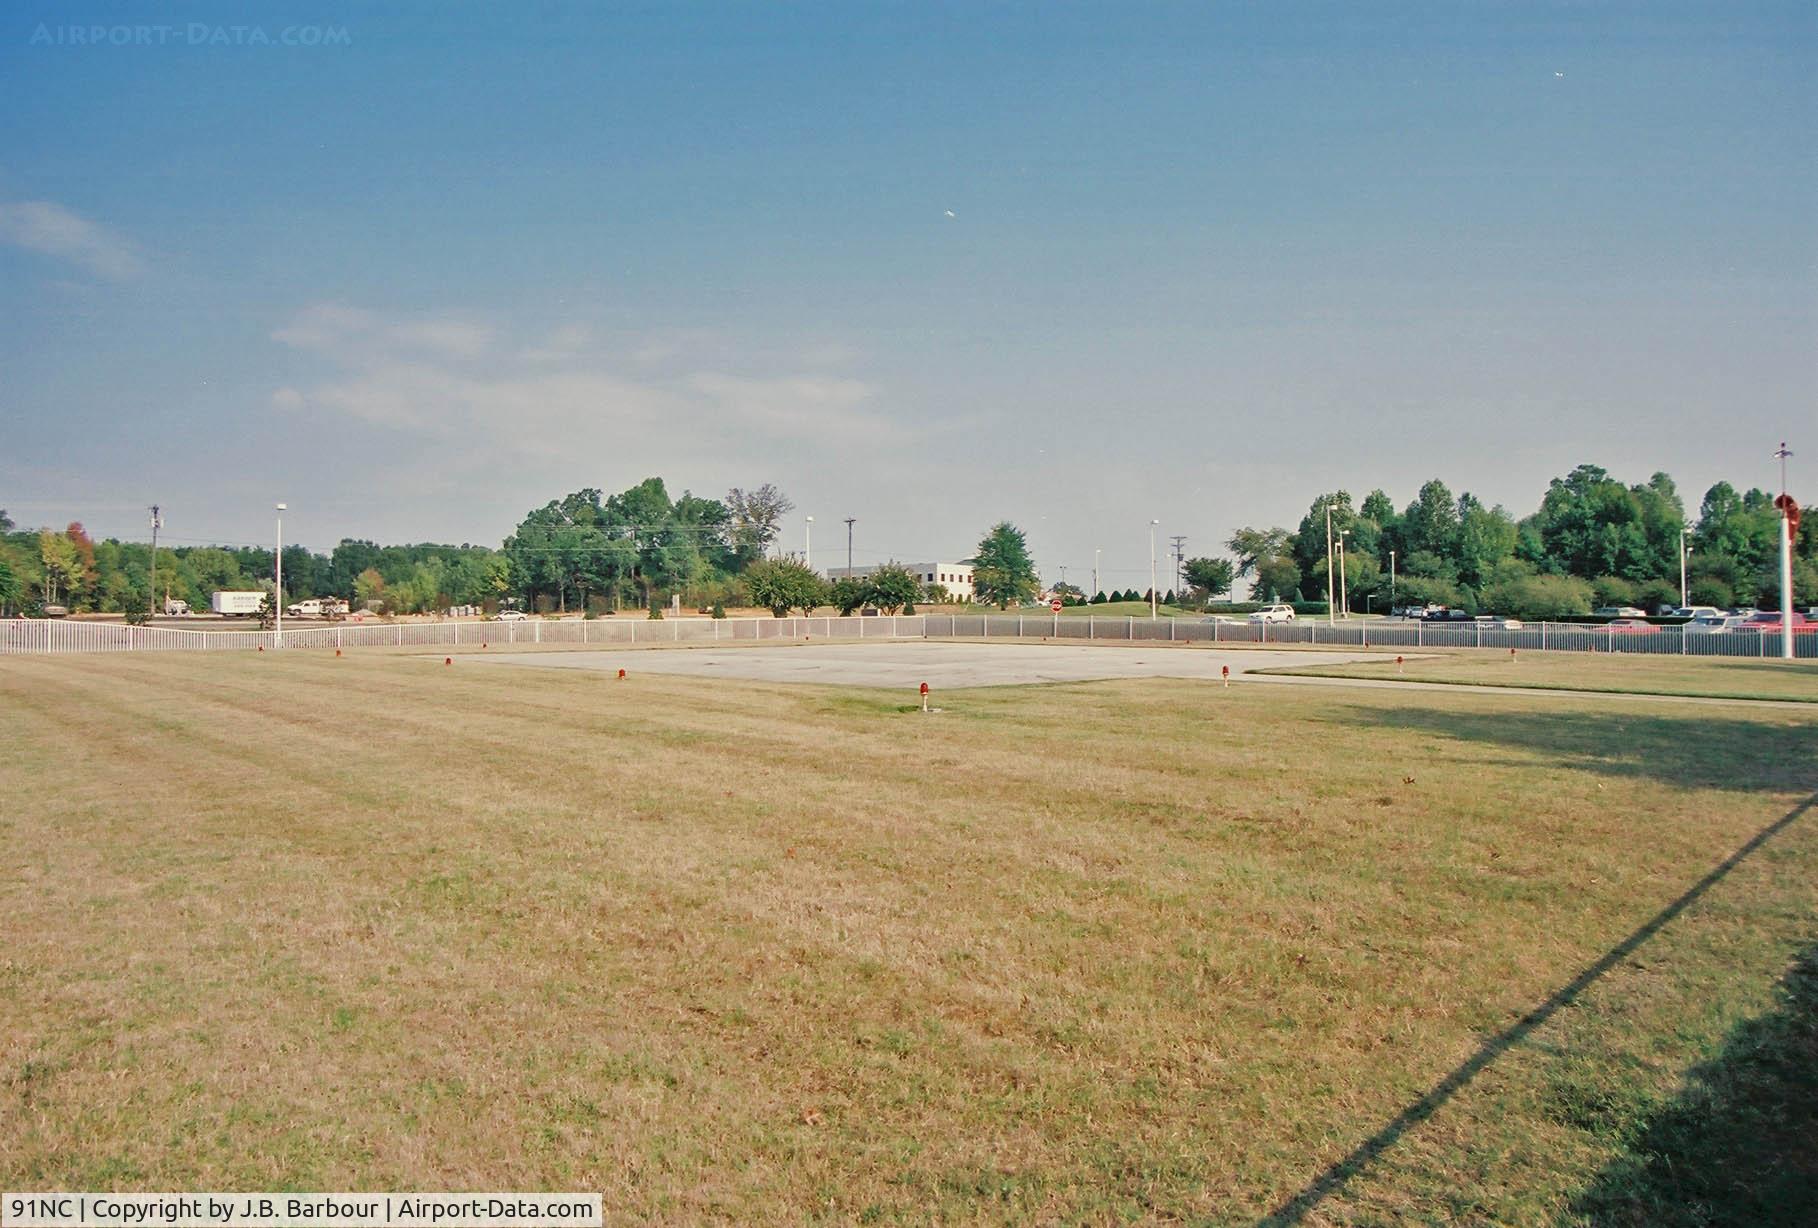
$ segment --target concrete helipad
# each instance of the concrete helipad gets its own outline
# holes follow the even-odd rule
[[[793,643],[747,647],[492,653],[464,657],[464,662],[541,668],[652,673],[881,688],[913,688],[924,682],[938,689],[1147,677],[1218,680],[1227,665],[1234,679],[1252,669],[1371,659],[1382,654],[1323,652],[1314,657],[1304,651],[1155,646],[1101,646],[1022,642],[999,644],[929,641],[892,641],[861,644]]]

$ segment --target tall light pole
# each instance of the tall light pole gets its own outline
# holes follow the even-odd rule
[[[1345,620],[1349,620],[1348,591],[1348,570],[1346,566],[1346,545],[1345,538],[1351,530],[1347,529],[1341,531],[1338,539],[1339,561],[1339,578],[1342,615]]]
[[[1096,598],[1102,591],[1100,583],[1100,570],[1099,565],[1101,552],[1101,548],[1094,548],[1093,580],[1094,592],[1092,597]]]
[[[810,515],[805,518],[805,540],[804,563],[812,571],[812,526],[815,518]]]
[[[1328,621],[1329,625],[1335,621],[1333,563],[1333,552],[1334,548],[1331,515],[1331,506],[1329,498],[1326,503],[1325,512],[1327,547],[1326,556]]]
[[[848,517],[844,521],[848,529],[848,562],[847,575],[851,575],[853,567],[853,526],[856,518]]]
[[[1792,544],[1793,506],[1787,493],[1786,462],[1792,454],[1784,440],[1774,455],[1781,462],[1781,507],[1782,517],[1780,567],[1780,598],[1782,633],[1782,659],[1794,658],[1794,647],[1792,619],[1793,602],[1792,579]]]
[[[1395,601],[1396,573],[1396,551],[1390,550],[1391,574],[1391,590],[1390,609],[1392,614]]]
[[[150,509],[151,541],[151,555],[149,580],[150,590],[151,613],[154,617],[161,609],[156,590],[156,554],[158,535],[162,523],[160,505],[151,505]]]
[[[274,647],[282,647],[283,592],[282,587],[282,514],[287,508],[287,503],[280,502],[275,505],[277,516],[277,543],[274,554],[275,559],[274,576],[274,609],[276,634],[274,640]]]
[[[1159,521],[1153,518],[1149,523],[1149,540],[1151,551],[1151,587],[1149,593],[1151,608],[1151,619],[1158,616],[1157,603],[1157,595],[1155,591],[1157,576],[1156,531]]]
[[[1689,606],[1687,575],[1687,567],[1689,552],[1686,542],[1685,530],[1682,525],[1679,535],[1679,560],[1681,599],[1681,610]]]

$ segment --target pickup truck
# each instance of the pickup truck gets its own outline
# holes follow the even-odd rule
[[[1276,623],[1293,621],[1296,617],[1292,607],[1284,603],[1275,603],[1249,614],[1248,621],[1252,623]]]

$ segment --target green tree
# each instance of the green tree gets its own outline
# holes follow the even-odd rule
[[[1246,527],[1236,530],[1226,546],[1236,559],[1235,576],[1241,578],[1253,574],[1262,561],[1290,552],[1295,537],[1287,529],[1278,527],[1263,529]]]
[[[724,502],[727,518],[727,541],[742,560],[748,562],[761,558],[780,533],[782,520],[796,506],[773,484],[767,483],[751,491],[734,488],[729,491]]]
[[[862,580],[850,577],[841,577],[830,584],[828,592],[828,604],[836,608],[841,616],[848,616],[863,606],[867,599],[867,586]]]
[[[979,543],[975,557],[967,561],[973,568],[973,590],[983,602],[1005,609],[1011,604],[1033,598],[1039,590],[1038,572],[1027,548],[1025,534],[1007,521],[993,526]]]
[[[24,585],[17,570],[6,553],[0,553],[0,616],[11,615],[23,600]]]
[[[1215,599],[1219,594],[1229,592],[1234,582],[1234,565],[1230,560],[1201,557],[1185,561],[1182,573],[1204,602]]]
[[[82,562],[76,544],[67,535],[44,530],[39,534],[39,552],[43,578],[43,605],[58,605],[60,597],[66,599],[73,586],[79,582],[82,574]]]
[[[1448,559],[1452,558],[1456,549],[1459,524],[1457,505],[1445,483],[1436,479],[1424,484],[1401,518],[1400,535],[1403,549],[1410,555],[1424,551]]]
[[[867,578],[866,593],[868,600],[887,614],[893,614],[911,604],[921,591],[921,585],[915,576],[900,565],[893,562],[880,567]]]
[[[746,569],[744,578],[752,600],[779,618],[786,617],[792,608],[800,608],[805,614],[825,603],[828,595],[824,581],[819,575],[796,559],[760,560]]]
[[[1350,494],[1343,490],[1316,497],[1292,538],[1291,553],[1298,568],[1312,590],[1325,597],[1327,558],[1327,514],[1329,510],[1334,570],[1336,575],[1337,541],[1342,533],[1352,528],[1357,516],[1352,507]]]
[[[1263,601],[1292,600],[1298,593],[1301,582],[1301,574],[1292,557],[1282,554],[1262,559],[1255,566],[1256,581],[1252,592],[1255,599]]]
[[[1514,555],[1518,535],[1514,520],[1502,507],[1486,508],[1469,493],[1460,496],[1459,505],[1460,514],[1457,535],[1457,574],[1460,582],[1473,588],[1479,588],[1488,582],[1502,562]]]

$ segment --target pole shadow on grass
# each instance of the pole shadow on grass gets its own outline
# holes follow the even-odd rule
[[[1359,710],[1357,718],[1457,738],[1505,743],[1558,755],[1571,766],[1663,779],[1676,784],[1742,784],[1738,778],[1757,766],[1774,781],[1745,782],[1759,788],[1786,788],[1797,778],[1810,788],[1811,729],[1722,720],[1667,718],[1663,729],[1655,718],[1626,718],[1621,724],[1646,727],[1615,757],[1609,755],[1613,719],[1586,714],[1472,714],[1422,709]],[[1295,1225],[1367,1168],[1405,1134],[1433,1115],[1501,1055],[1521,1042],[1622,962],[1773,838],[1818,806],[1815,793],[1763,828],[1688,889],[1522,1018],[1482,1044],[1476,1052],[1344,1157],[1333,1164],[1261,1222],[1270,1226]],[[1748,754],[1731,759],[1726,780],[1706,780],[1703,766],[1686,773],[1674,764],[1670,753],[1681,741],[1729,724],[1745,726]],[[1720,742],[1739,731],[1724,729]],[[1785,763],[1794,774],[1775,769]],[[1591,736],[1601,729],[1601,742]]]
[[[1716,1058],[1689,1071],[1683,1093],[1653,1116],[1629,1148],[1630,1155],[1608,1166],[1571,1208],[1572,1223],[1660,1228],[1790,1228],[1818,1221],[1818,946],[1803,951],[1781,984],[1779,1007],[1734,1029]]]

